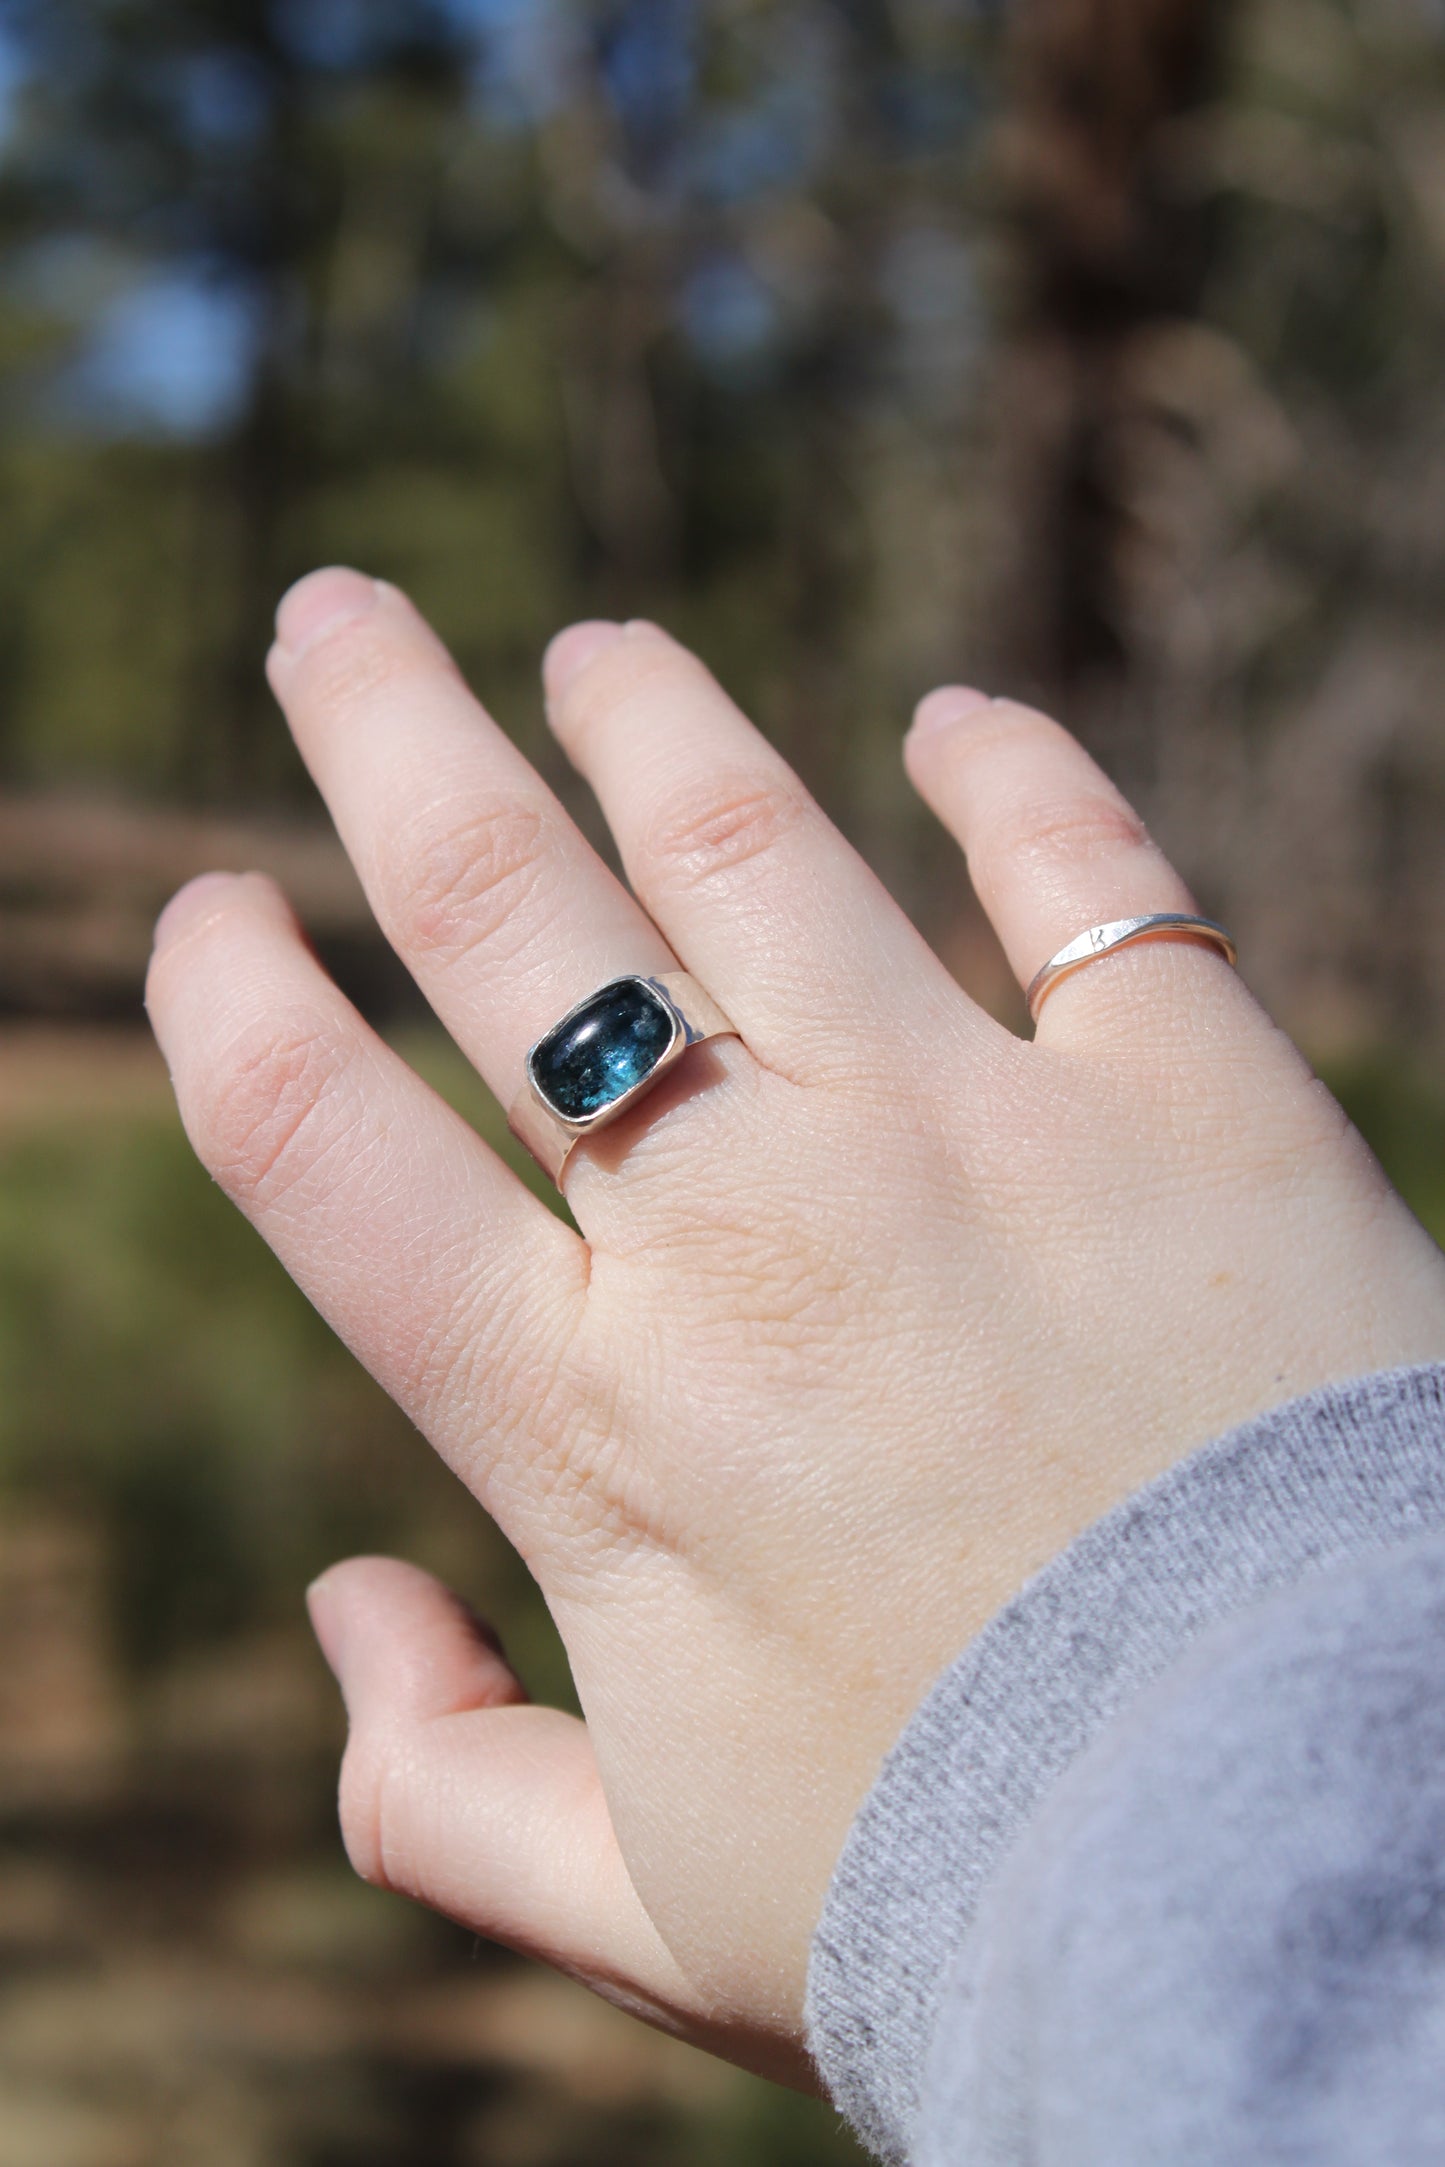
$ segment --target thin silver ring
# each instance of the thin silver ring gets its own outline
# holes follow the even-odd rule
[[[737,1027],[689,973],[678,971],[655,974],[621,974],[575,1003],[528,1051],[523,1082],[508,1113],[509,1127],[560,1189],[567,1160],[578,1143],[640,1100],[689,1048],[718,1036],[741,1036]],[[625,1064],[620,1079],[609,1076],[606,1040],[615,1027],[605,1019],[606,1004],[620,997],[625,1030],[629,1008],[635,1025],[640,1014],[654,1039],[635,1075]],[[565,1065],[567,1044],[574,1044],[573,1060],[589,1061],[584,1041],[591,1042],[592,1062],[585,1070],[592,1083],[586,1107],[561,1105],[555,1072],[549,1084],[548,1049],[563,1049],[556,1057]],[[595,1025],[588,1017],[599,1010]]]
[[[1238,965],[1235,940],[1222,925],[1208,918],[1180,913],[1156,913],[1116,920],[1088,928],[1056,952],[1035,975],[1027,988],[1026,999],[1031,1018],[1036,1022],[1044,999],[1059,980],[1115,949],[1139,941],[1159,939],[1184,939],[1208,943],[1218,949],[1232,967]]]

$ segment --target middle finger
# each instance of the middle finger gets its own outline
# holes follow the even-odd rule
[[[891,1068],[906,1037],[946,1022],[975,1044],[999,1035],[995,1025],[968,1001],[874,873],[807,793],[799,779],[695,656],[654,625],[639,621],[625,625],[575,625],[551,644],[545,667],[550,723],[597,796],[635,891],[691,969],[740,1026],[750,1049],[766,1067],[802,1082],[856,1073],[865,1048]]]

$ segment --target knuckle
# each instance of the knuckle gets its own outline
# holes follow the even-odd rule
[[[638,851],[650,881],[684,889],[695,889],[726,881],[769,856],[808,818],[808,803],[800,789],[745,773],[710,777],[702,787],[693,785],[661,806],[643,832]]]
[[[1012,758],[1018,754],[1021,733],[1018,711],[1005,701],[990,701],[988,705],[939,737],[925,737],[922,747],[967,773],[985,773],[1003,757]]]
[[[424,663],[416,643],[382,621],[364,618],[348,622],[306,652],[297,663],[297,683],[309,708],[344,716],[415,674],[419,667],[442,669],[450,667],[440,652],[428,652]]]
[[[550,1563],[573,1597],[596,1600],[630,1560],[673,1550],[677,1540],[676,1514],[638,1442],[633,1394],[648,1391],[653,1373],[645,1361],[621,1362],[603,1350],[602,1335],[583,1320],[549,1363],[549,1381],[535,1395],[527,1420],[525,1466],[515,1465],[515,1454],[488,1443],[489,1468],[465,1470],[465,1477],[491,1509],[498,1480],[524,1489],[530,1516],[565,1532],[567,1540]]]
[[[1003,856],[1021,863],[1045,868],[1056,865],[1078,867],[1111,860],[1141,849],[1153,852],[1156,848],[1142,820],[1126,802],[1116,796],[1095,792],[1058,800],[1028,803],[1000,823],[995,844]]]
[[[581,755],[594,735],[606,730],[623,711],[664,697],[687,671],[691,660],[666,637],[651,633],[617,640],[590,661],[563,693],[557,707],[557,723],[562,736]]]
[[[272,1202],[319,1163],[325,1152],[325,1140],[317,1134],[318,1116],[332,1110],[336,1090],[351,1066],[352,1052],[322,1019],[302,1013],[288,1018],[264,1017],[235,1040],[210,1077],[195,1123],[198,1152],[223,1188],[246,1203]]]
[[[615,1450],[599,1439],[589,1451],[539,1457],[530,1485],[532,1508],[566,1531],[567,1560],[559,1569],[570,1589],[591,1590],[595,1599],[632,1560],[654,1554],[669,1554],[677,1542],[671,1516],[664,1508],[651,1481],[638,1470],[632,1454],[624,1447]]]
[[[494,937],[538,894],[549,857],[548,821],[536,804],[502,800],[461,817],[435,807],[416,817],[397,839],[389,870],[383,874],[382,913],[402,947],[440,964],[453,962]]]
[[[397,1887],[390,1864],[394,1855],[395,1787],[394,1763],[383,1740],[367,1726],[352,1729],[343,1757],[338,1794],[338,1810],[342,1839],[351,1865],[360,1879],[383,1890]]]

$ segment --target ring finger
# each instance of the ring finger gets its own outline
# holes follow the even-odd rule
[[[896,1075],[902,1030],[925,1029],[941,1015],[979,1041],[997,1028],[980,1010],[960,1001],[953,980],[869,867],[826,817],[789,767],[695,656],[653,624],[575,625],[551,644],[544,669],[551,726],[599,799],[633,887],[686,961],[744,1030],[750,1048],[767,1068],[800,1083],[856,1075],[870,1045],[890,1076]]]

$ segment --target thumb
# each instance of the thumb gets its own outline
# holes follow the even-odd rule
[[[432,1577],[398,1560],[359,1557],[331,1569],[307,1591],[313,1625],[345,1699],[351,1729],[339,1787],[342,1834],[352,1863],[363,1879],[426,1903],[482,1935],[564,1971],[645,2020],[746,2065],[811,2089],[813,2084],[798,2049],[748,2034],[706,2006],[669,1951],[636,1894],[616,1839],[587,1729],[580,1719],[531,1704],[496,1644],[461,1602]]]

